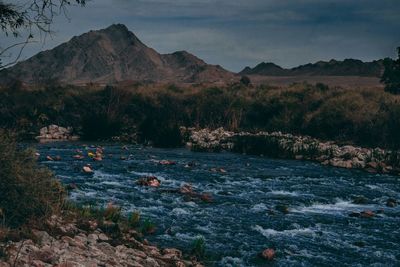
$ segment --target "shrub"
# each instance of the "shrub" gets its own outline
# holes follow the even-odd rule
[[[134,228],[138,226],[140,222],[140,218],[141,216],[139,211],[134,211],[136,212],[132,212],[128,217],[128,225],[132,228]]]
[[[144,234],[152,234],[156,231],[156,227],[154,223],[148,218],[146,218],[143,223],[141,227],[141,232]]]
[[[108,204],[104,211],[104,216],[105,220],[111,221],[115,223],[119,222],[121,218],[121,208],[113,205],[112,204]]]
[[[201,259],[204,258],[205,254],[205,246],[206,246],[204,237],[203,236],[199,236],[193,241],[192,245],[192,249],[191,254],[197,258],[197,259]]]
[[[240,80],[240,83],[246,86],[250,85],[251,81],[249,77],[247,76],[242,76]]]
[[[49,170],[38,166],[32,150],[26,150],[18,149],[14,138],[8,133],[0,130],[0,209],[2,213],[5,226],[12,228],[16,228],[29,221],[42,219],[59,211],[63,205],[65,194],[63,187]]]
[[[91,114],[86,116],[83,120],[82,127],[83,138],[87,140],[103,140],[111,138],[112,136],[119,135],[121,130],[122,124],[121,120],[117,119],[113,119],[109,118],[106,114]]]
[[[381,83],[382,81],[385,85],[385,91],[386,91],[393,94],[400,94],[400,47],[397,48],[398,54],[398,58],[397,60],[393,60],[386,58],[384,61],[384,65],[385,69],[383,74],[381,78]]]

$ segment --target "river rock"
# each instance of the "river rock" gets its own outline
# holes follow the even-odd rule
[[[391,173],[396,174],[400,174],[400,163],[393,159],[400,158],[400,151],[395,151],[385,150],[378,148],[364,148],[351,145],[339,145],[332,142],[322,142],[318,139],[307,136],[298,136],[290,134],[285,134],[281,132],[258,132],[256,133],[227,131],[222,128],[212,130],[207,128],[203,129],[187,128],[181,127],[182,136],[190,149],[194,151],[200,151],[217,152],[225,150],[246,154],[255,154],[276,157],[312,160],[320,162],[325,165],[329,165],[342,168],[352,168],[363,169],[370,172]]]
[[[262,252],[261,257],[265,259],[270,261],[274,259],[275,257],[275,250],[271,248],[267,248],[269,249],[266,249]]]
[[[70,127],[63,127],[56,125],[53,124],[46,127],[41,128],[39,132],[39,136],[36,137],[37,140],[41,142],[51,141],[60,140],[78,140],[80,136],[74,135],[73,134],[73,129]]]
[[[396,207],[398,203],[397,204],[397,200],[393,198],[389,198],[386,203],[386,206],[389,207]]]

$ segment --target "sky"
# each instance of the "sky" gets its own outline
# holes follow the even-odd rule
[[[246,66],[254,66],[261,62],[273,62],[284,67],[293,67],[322,60],[353,58],[369,61],[386,57],[396,57],[396,47],[400,46],[400,0],[90,0],[85,8],[71,7],[68,12],[68,18],[61,16],[57,17],[52,29],[55,33],[44,42],[40,38],[37,43],[28,45],[23,52],[22,59],[26,59],[42,50],[49,49],[87,31],[105,28],[114,23],[124,23],[142,42],[162,53],[170,53],[184,49],[211,64],[218,64],[231,71],[239,71]],[[1,35],[0,43],[3,48],[15,40]]]

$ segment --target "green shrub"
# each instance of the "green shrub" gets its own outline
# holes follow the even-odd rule
[[[63,187],[49,170],[38,166],[32,150],[26,150],[18,149],[14,138],[8,133],[0,130],[0,208],[5,226],[15,228],[32,220],[39,220],[59,211],[63,205],[65,194]]]
[[[121,208],[113,205],[112,204],[108,204],[104,211],[104,216],[105,220],[111,221],[116,223],[120,221],[121,217]]]
[[[384,64],[385,69],[383,74],[382,75],[381,80],[385,85],[385,91],[386,91],[393,94],[400,94],[400,47],[398,47],[397,50],[398,54],[398,58],[397,60],[393,60],[388,58],[385,59],[383,64]]]
[[[141,228],[141,232],[144,234],[153,234],[155,232],[156,228],[155,224],[148,218],[146,218],[142,224]]]
[[[201,259],[204,258],[205,254],[205,246],[206,248],[205,240],[203,236],[199,236],[193,241],[192,245],[192,249],[191,254],[197,258],[197,259]]]
[[[136,212],[132,212],[128,217],[128,224],[131,228],[135,228],[136,227],[139,225],[141,216],[139,211],[134,211]]]

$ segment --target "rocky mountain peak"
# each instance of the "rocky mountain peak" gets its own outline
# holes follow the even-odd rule
[[[83,84],[91,82],[104,83],[111,83],[123,81],[139,81],[183,83],[188,82],[213,82],[228,81],[232,79],[234,75],[219,66],[210,65],[193,55],[185,51],[180,51],[170,54],[161,55],[141,42],[138,37],[122,24],[114,24],[104,29],[91,31],[75,37],[68,42],[62,44],[53,49],[42,52],[10,68],[0,72],[0,84],[8,81],[17,79],[29,84],[43,84],[50,80],[73,84]]]

